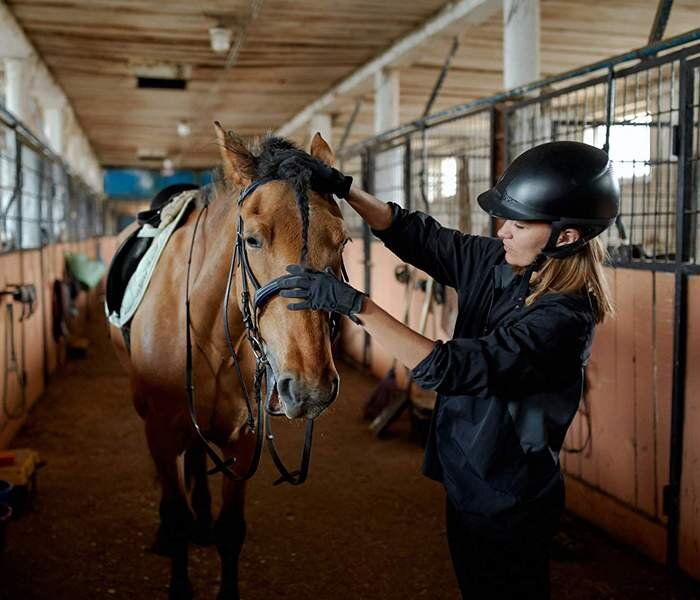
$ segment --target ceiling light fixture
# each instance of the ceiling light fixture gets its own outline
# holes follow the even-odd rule
[[[191,126],[188,121],[184,120],[180,120],[177,124],[177,132],[178,136],[184,138],[188,137],[191,133]]]
[[[219,25],[218,25],[209,29],[211,47],[213,51],[219,54],[224,54],[230,49],[232,36],[232,29]]]
[[[138,148],[137,153],[137,158],[141,160],[148,161],[160,161],[164,159],[167,155],[165,149],[155,148]]]

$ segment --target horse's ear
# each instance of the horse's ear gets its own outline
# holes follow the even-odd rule
[[[236,136],[231,132],[226,132],[217,120],[214,124],[216,129],[218,145],[219,145],[222,159],[225,178],[237,186],[242,187],[247,187],[255,176],[255,158],[247,148],[241,139]]]
[[[310,151],[311,156],[320,160],[330,166],[335,165],[335,156],[333,151],[318,131],[316,132],[311,142]]]

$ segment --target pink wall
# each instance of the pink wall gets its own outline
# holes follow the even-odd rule
[[[624,269],[607,269],[607,274],[617,306],[617,317],[597,328],[589,371],[591,388],[589,397],[592,430],[591,443],[583,454],[564,455],[563,464],[569,479],[588,486],[570,498],[570,505],[579,514],[605,528],[612,527],[621,539],[638,547],[658,561],[666,560],[666,534],[661,492],[668,481],[672,367],[674,278],[673,274]],[[585,420],[580,413],[570,431],[566,442],[568,446],[580,446],[588,430]],[[612,514],[615,522],[609,523]]]
[[[22,307],[15,303],[13,309],[14,315],[15,349],[20,364],[24,353],[27,382],[25,398],[27,410],[35,404],[45,389],[45,370],[49,376],[57,371],[65,362],[65,340],[55,343],[52,333],[52,311],[51,302],[53,281],[64,276],[64,253],[70,251],[83,253],[92,258],[96,257],[97,244],[101,246],[103,260],[107,265],[114,251],[116,242],[115,238],[101,238],[72,243],[50,245],[40,250],[30,250],[0,255],[0,289],[11,283],[34,284],[37,290],[38,302],[35,313],[23,323],[18,322]],[[77,336],[83,335],[88,308],[95,314],[101,313],[102,285],[93,290],[81,293],[77,302],[80,312],[73,325],[73,333]],[[0,448],[7,447],[14,436],[26,419],[26,411],[22,411],[22,418],[8,419],[4,411],[0,409]],[[21,405],[21,391],[16,377],[11,374],[7,382],[8,390],[6,401],[9,412],[14,413]],[[5,365],[7,322],[6,299],[3,299],[0,317],[0,365]],[[5,373],[4,367],[0,369],[0,391],[4,384]]]
[[[681,486],[681,500],[679,561],[682,568],[696,578],[700,580],[700,436],[697,432],[700,428],[700,370],[695,363],[700,354],[700,276],[690,277],[688,305],[689,325],[687,334],[688,344],[688,366],[686,379],[684,441]]]

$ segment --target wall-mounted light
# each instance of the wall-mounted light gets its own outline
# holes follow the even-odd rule
[[[184,138],[188,137],[191,133],[191,126],[188,121],[184,120],[180,120],[177,124],[177,132],[178,136]]]
[[[227,53],[231,45],[232,29],[219,25],[209,29],[211,47],[213,51],[219,54]]]

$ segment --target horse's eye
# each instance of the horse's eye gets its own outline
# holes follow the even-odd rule
[[[256,248],[260,248],[262,245],[260,241],[256,238],[253,236],[248,236],[246,239],[246,243],[249,247]]]

